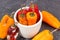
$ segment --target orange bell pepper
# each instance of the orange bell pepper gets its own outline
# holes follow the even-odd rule
[[[0,38],[4,39],[7,35],[7,34],[9,27],[13,25],[14,24],[14,20],[10,17],[7,15],[3,16],[3,17],[0,23]]]
[[[53,15],[49,12],[45,11],[42,11],[43,21],[44,22],[55,28],[60,28],[60,21]]]
[[[32,40],[53,40],[53,36],[51,32],[49,30],[45,30],[41,32],[35,36]]]
[[[36,23],[37,21],[37,14],[34,12],[28,12],[26,15],[27,20],[28,24],[28,25],[32,25]]]
[[[25,14],[20,14],[19,16],[18,14],[18,19],[19,23],[24,24],[22,25],[27,25],[27,22]]]

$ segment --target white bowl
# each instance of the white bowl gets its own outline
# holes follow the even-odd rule
[[[16,18],[17,16],[17,12],[21,10],[21,7],[20,9],[19,9],[15,12],[14,17],[15,24],[19,29],[21,35],[25,38],[31,38],[38,33],[41,27],[42,21],[42,14],[39,10],[40,14],[40,19],[36,24],[29,26],[23,25],[18,22]],[[23,7],[22,9],[28,9],[30,7]]]

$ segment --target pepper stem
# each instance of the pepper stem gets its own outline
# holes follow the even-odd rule
[[[31,17],[35,16],[33,12],[29,14],[31,15],[29,16],[33,16]]]
[[[32,0],[30,3],[30,6],[34,11],[33,7],[34,9],[34,4]]]
[[[52,34],[58,30],[59,29],[55,29],[51,32]]]
[[[13,16],[15,12],[14,10],[13,12],[12,12],[10,17],[14,17]]]
[[[23,13],[19,15],[22,17],[22,19],[25,15]]]

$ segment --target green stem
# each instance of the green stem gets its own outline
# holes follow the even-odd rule
[[[33,11],[32,13],[30,13],[31,18],[32,17],[35,16]]]

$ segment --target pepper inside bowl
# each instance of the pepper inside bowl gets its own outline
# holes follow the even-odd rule
[[[14,15],[14,21],[15,21],[15,25],[18,26],[19,29],[22,37],[23,36],[24,38],[32,38],[34,35],[36,35],[39,31],[41,27],[41,24],[42,24],[42,15],[40,11],[38,11],[39,12],[39,15],[37,15],[37,13],[29,9],[29,7],[23,7],[22,9],[21,8],[16,11]],[[23,9],[25,9],[29,11],[25,11],[26,13],[24,13]],[[38,18],[40,19],[38,20]],[[20,11],[20,10],[22,10]],[[21,13],[23,13],[21,14]],[[29,9],[29,10],[28,9]],[[21,11],[22,11],[22,12]],[[19,12],[20,12],[20,13]],[[39,16],[39,17],[38,16]]]

